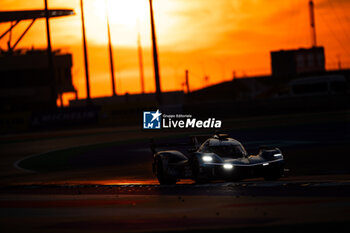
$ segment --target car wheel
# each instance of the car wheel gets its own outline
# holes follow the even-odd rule
[[[176,178],[170,177],[165,175],[163,168],[163,163],[161,158],[160,157],[156,157],[155,162],[155,174],[158,180],[161,185],[169,185],[176,184],[177,180]]]

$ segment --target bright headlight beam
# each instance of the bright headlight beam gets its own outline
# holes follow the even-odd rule
[[[210,156],[204,156],[202,157],[203,161],[208,162],[210,162],[214,159]]]
[[[264,163],[261,165],[265,166],[269,165],[269,163]]]
[[[281,157],[283,155],[280,153],[276,154],[274,154],[274,157]]]
[[[232,169],[233,167],[233,165],[231,164],[225,164],[222,166],[226,169]]]

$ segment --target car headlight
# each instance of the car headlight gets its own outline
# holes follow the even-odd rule
[[[208,162],[210,162],[214,159],[210,156],[204,156],[202,157],[203,161]]]
[[[233,167],[233,165],[231,164],[225,164],[223,165],[224,169],[232,169]]]
[[[282,157],[282,154],[280,153],[276,154],[274,154],[274,157]]]

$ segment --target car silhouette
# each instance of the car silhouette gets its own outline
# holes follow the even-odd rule
[[[199,143],[200,136],[192,136],[193,146],[186,155],[178,150],[156,151],[156,146],[153,140],[151,147],[154,156],[153,165],[153,172],[161,185],[166,184],[174,184],[182,179],[192,179],[199,183],[205,183],[214,180],[236,181],[247,178],[262,177],[266,180],[277,180],[283,175],[284,167],[284,158],[280,149],[274,147],[260,146],[258,155],[248,155],[242,144],[238,141],[230,137],[226,134],[217,134],[206,138],[202,144]]]

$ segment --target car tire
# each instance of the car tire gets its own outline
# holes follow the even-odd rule
[[[171,185],[176,184],[177,180],[176,178],[167,176],[164,172],[163,169],[163,163],[162,158],[158,156],[158,157],[155,158],[154,166],[155,174],[161,186],[162,185]]]

